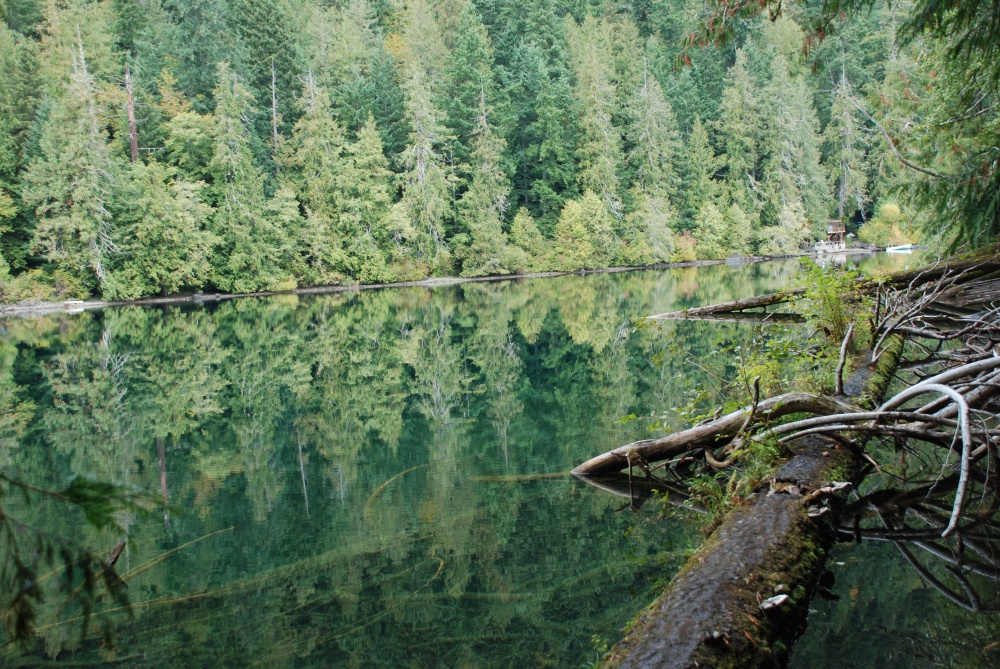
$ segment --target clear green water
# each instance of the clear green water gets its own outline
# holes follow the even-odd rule
[[[171,510],[124,519],[129,543],[117,566],[128,584],[133,611],[113,613],[115,648],[90,635],[80,642],[79,623],[62,623],[51,601],[39,622],[44,644],[30,651],[0,650],[4,665],[30,666],[52,661],[86,667],[110,660],[129,667],[575,667],[597,658],[596,646],[619,639],[622,629],[701,538],[691,522],[652,522],[617,498],[567,477],[569,468],[604,450],[649,434],[642,420],[620,425],[618,418],[676,406],[691,389],[715,382],[684,362],[713,355],[721,343],[747,337],[750,325],[675,321],[661,333],[630,327],[639,316],[788,288],[799,266],[791,260],[738,268],[719,266],[296,297],[236,300],[202,307],[135,307],[4,322],[0,343],[0,387],[6,403],[0,454],[5,469],[34,484],[57,487],[74,473],[127,483],[168,499]],[[42,504],[26,508],[8,500],[26,519],[110,550],[118,536],[83,534],[81,519]],[[674,353],[659,367],[650,361],[666,340]]]

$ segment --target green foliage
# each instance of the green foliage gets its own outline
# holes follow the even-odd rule
[[[63,289],[68,297],[81,297],[105,287],[110,256],[118,251],[115,239],[112,198],[120,167],[118,160],[110,153],[107,143],[107,131],[98,113],[95,81],[88,69],[81,45],[80,51],[72,66],[69,78],[50,107],[39,133],[38,153],[27,169],[22,193],[25,203],[33,208],[38,221],[31,247],[66,278]]]
[[[268,215],[263,175],[254,162],[250,146],[249,131],[245,124],[252,102],[251,95],[227,63],[219,65],[218,85],[215,91],[216,107],[215,152],[210,165],[219,202],[214,214],[212,231],[219,240],[212,262],[214,273],[212,282],[225,291],[251,292],[287,286],[290,276],[286,269],[292,220],[277,220]]]
[[[690,134],[685,145],[681,167],[682,180],[684,187],[682,202],[680,228],[684,230],[692,230],[696,225],[695,221],[705,205],[715,200],[719,189],[718,182],[714,180],[714,176],[721,166],[722,161],[715,153],[709,141],[709,136],[700,119],[696,117]]]
[[[332,115],[329,98],[324,91],[311,82],[302,95],[303,114],[294,126],[291,138],[283,147],[282,165],[296,188],[298,199],[305,211],[304,225],[295,228],[295,247],[302,260],[303,266],[298,273],[307,285],[324,285],[338,282],[338,273],[346,269],[345,247],[352,245],[358,235],[339,235],[343,225],[341,221],[347,197],[344,191],[350,184],[348,146],[342,129]]]
[[[177,167],[189,181],[208,181],[213,178],[211,164],[215,151],[216,118],[210,114],[203,115],[192,111],[182,111],[168,121],[166,125],[167,136],[164,143],[167,163]]]
[[[832,265],[827,268],[821,267],[810,261],[804,261],[805,271],[799,281],[806,291],[801,299],[796,301],[796,308],[802,312],[812,326],[823,334],[827,345],[832,348],[839,348],[851,323],[855,323],[855,331],[852,340],[854,347],[864,340],[862,329],[867,326],[862,318],[866,314],[864,300],[847,298],[858,275],[856,271],[844,270]]]
[[[462,261],[462,276],[475,276],[508,274],[521,268],[526,264],[526,258],[519,248],[509,246],[502,228],[502,218],[508,207],[509,185],[502,171],[501,160],[505,142],[494,134],[488,123],[485,94],[481,92],[480,105],[471,158],[471,184],[457,205],[458,214],[469,230],[469,244],[456,248],[456,257]]]
[[[305,68],[289,6],[282,0],[227,0],[227,16],[243,50],[242,73],[257,102],[245,112],[256,118],[255,129],[259,136],[270,139],[272,119],[272,92],[277,106],[278,121],[283,130],[298,116],[295,102],[300,78]]]
[[[879,205],[876,215],[864,223],[858,230],[858,237],[862,242],[870,243],[883,248],[887,246],[913,243],[918,240],[910,229],[899,206],[891,201]]]
[[[113,566],[84,545],[21,521],[9,512],[12,493],[17,492],[26,501],[56,503],[64,512],[72,510],[80,511],[86,523],[98,530],[122,533],[120,521],[124,513],[146,512],[152,497],[128,487],[79,476],[73,476],[62,490],[50,490],[36,487],[12,477],[5,470],[0,470],[0,535],[4,543],[0,556],[0,614],[7,637],[25,646],[34,638],[39,608],[48,599],[59,597],[64,608],[78,607],[81,613],[80,638],[85,638],[89,631],[90,618],[96,601],[105,592],[121,606],[128,607],[128,594],[125,584],[117,575]],[[101,617],[106,636],[110,631],[110,621]],[[55,572],[60,578],[50,579]]]
[[[692,236],[697,240],[696,251],[698,259],[720,259],[729,255],[728,238],[729,231],[725,216],[713,202],[707,202],[703,206],[695,222],[696,226]]]
[[[521,207],[515,216],[510,229],[510,241],[525,252],[529,259],[529,264],[533,265],[545,255],[546,241],[542,236],[534,220],[526,208]]]
[[[878,218],[871,202],[899,202],[912,220],[902,234],[930,225],[937,246],[989,238],[992,108],[977,109],[991,81],[987,43],[972,38],[956,51],[937,30],[912,22],[903,31],[912,46],[899,47],[889,12],[880,8],[838,23],[837,41],[817,45],[809,31],[829,15],[797,6],[773,21],[723,22],[729,41],[692,50],[688,35],[705,27],[706,8],[691,0],[609,8],[540,1],[410,2],[406,7],[368,0],[322,3],[312,0],[156,0],[141,6],[120,0],[70,0],[48,5],[32,0],[6,0],[0,47],[0,256],[6,265],[5,296],[144,295],[164,287],[139,276],[153,266],[155,235],[139,237],[136,215],[143,208],[128,159],[124,65],[129,63],[142,162],[170,165],[163,184],[204,184],[198,199],[211,209],[213,247],[208,274],[200,268],[166,290],[255,290],[464,273],[468,275],[726,257],[733,254],[793,252],[812,241],[834,211],[843,222]],[[564,224],[560,250],[547,249],[568,202],[589,199],[589,190],[608,213],[570,233]],[[506,239],[522,206],[541,235]],[[915,182],[901,171],[899,157],[935,167]],[[969,225],[958,225],[948,209],[963,206]],[[759,5],[738,7],[739,15],[757,16]],[[808,47],[817,49],[815,64],[799,58]],[[970,30],[985,30],[986,25],[962,15]],[[567,249],[570,238],[583,239],[584,249]]]
[[[467,164],[475,168],[473,153],[477,150],[473,145],[477,137],[482,137],[481,115],[485,115],[491,125],[488,129],[491,135],[498,135],[498,103],[504,105],[495,82],[493,68],[493,47],[473,2],[466,2],[462,10],[445,74],[447,81],[441,103],[449,133],[455,140],[453,144],[454,160],[457,164]],[[502,157],[503,146],[496,158]]]
[[[147,165],[137,163],[122,177],[130,180],[122,190],[129,206],[120,213],[118,219],[120,257],[116,258],[103,294],[109,299],[133,299],[155,294],[167,295],[185,289],[196,289],[206,283],[211,274],[210,258],[215,239],[208,230],[211,223],[212,208],[203,200],[204,183],[190,183],[173,178],[170,169],[154,162]]]
[[[597,195],[588,189],[579,200],[569,200],[564,207],[555,228],[555,238],[553,242],[554,266],[559,269],[569,271],[606,266],[612,258],[614,239],[612,220],[606,205]]]
[[[610,213],[617,218],[622,215],[619,171],[624,161],[621,132],[613,126],[613,117],[618,107],[617,88],[614,81],[612,44],[614,36],[609,23],[588,14],[579,27],[572,19],[568,19],[566,31],[571,66],[576,80],[575,95],[579,108],[580,134],[576,152],[579,163],[578,180],[582,189],[594,192],[604,200]]]

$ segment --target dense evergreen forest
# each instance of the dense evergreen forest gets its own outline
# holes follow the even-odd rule
[[[879,5],[839,21],[835,34],[819,42],[810,28],[814,2],[790,4],[776,20],[766,15],[743,19],[721,40],[694,44],[712,4],[699,0],[161,0],[0,0],[0,232],[3,301],[94,295],[119,299],[199,289],[245,292],[328,284],[409,280],[438,275],[476,276],[790,252],[822,235],[831,217],[860,227],[862,239],[878,242],[912,240],[921,224],[904,188],[913,173],[902,166],[900,150],[920,155],[929,139],[906,135],[936,89],[936,71],[945,55],[917,40],[899,46],[897,8]]]

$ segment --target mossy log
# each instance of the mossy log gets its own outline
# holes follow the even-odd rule
[[[807,612],[830,547],[836,539],[837,526],[849,487],[829,484],[854,481],[859,468],[858,454],[813,436],[803,436],[789,443],[795,455],[775,470],[766,489],[755,494],[749,503],[729,513],[703,546],[687,562],[660,597],[632,621],[625,636],[603,659],[601,667],[645,668],[766,667],[783,665],[792,645],[804,628]],[[865,408],[872,409],[880,402],[902,354],[902,338],[893,335],[875,366],[862,366],[844,386]],[[738,430],[746,409],[726,416]],[[779,406],[800,408],[785,399],[769,406],[772,412]],[[815,411],[817,398],[809,395],[810,411]],[[606,458],[612,464],[626,455]],[[682,441],[690,449],[690,432]]]
[[[849,475],[853,458],[851,454],[808,436],[796,445],[800,453],[775,472],[768,490],[758,493],[751,503],[728,514],[720,526],[674,578],[665,593],[635,619],[624,639],[607,655],[601,667],[757,667],[777,665],[801,630],[811,596],[836,533],[830,510],[812,518],[807,498],[827,509],[844,504],[836,492],[820,502],[811,494]],[[767,608],[768,600],[781,603]]]

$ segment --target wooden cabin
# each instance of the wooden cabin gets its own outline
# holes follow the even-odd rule
[[[843,245],[845,242],[846,229],[844,223],[839,219],[829,219],[827,227],[827,241]]]
[[[815,244],[814,250],[818,253],[835,253],[845,251],[846,247],[845,239],[846,235],[846,230],[842,221],[838,219],[829,219],[827,226],[827,236],[826,240],[820,241]]]

